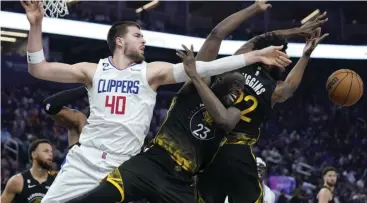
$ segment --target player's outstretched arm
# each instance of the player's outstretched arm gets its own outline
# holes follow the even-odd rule
[[[1,195],[1,202],[4,203],[12,203],[17,193],[21,192],[21,191],[23,187],[23,177],[19,174],[17,174],[10,178],[7,183],[5,189]]]
[[[85,86],[80,87],[76,88],[59,92],[45,99],[42,104],[45,112],[52,116],[56,123],[67,128],[68,130],[72,130],[77,132],[81,132],[82,127],[83,128],[87,118],[84,114],[79,111],[67,108],[65,106],[78,99],[87,95],[87,90]]]
[[[30,23],[30,29],[29,33],[27,53],[28,69],[29,73],[33,76],[40,79],[58,82],[69,83],[83,83],[89,86],[91,82],[92,77],[96,68],[96,64],[90,63],[80,63],[72,65],[60,63],[50,63],[45,60],[43,51],[42,40],[42,31],[43,9],[43,5],[42,1],[21,1],[22,6],[24,7],[26,12],[27,18]]]
[[[289,74],[284,82],[280,82],[278,83],[272,96],[272,101],[273,105],[277,102],[283,102],[287,100],[287,99],[291,97],[298,87],[301,81],[311,55],[313,51],[320,42],[326,38],[329,34],[327,33],[321,36],[321,28],[319,28],[314,31],[313,36],[309,39],[307,41],[302,56],[297,63],[293,68]]]
[[[193,47],[191,45],[191,50],[186,49],[186,54],[182,52],[178,52],[178,56],[183,60],[184,67],[187,74],[196,88],[209,114],[216,124],[228,132],[232,130],[236,125],[240,119],[241,115],[240,116],[240,111],[236,108],[231,107],[227,109],[220,101],[212,91],[207,85],[200,77],[196,69],[195,60],[193,51]]]
[[[241,25],[245,21],[251,17],[261,12],[262,12],[271,7],[272,6],[264,1],[257,0],[254,4],[231,15],[226,18],[217,25],[211,32],[206,39],[204,43],[196,56],[196,60],[201,61],[211,61],[216,59],[219,51],[222,40],[226,37]],[[191,81],[189,80],[184,85],[179,92],[186,92],[193,88]],[[205,77],[207,78],[202,78],[206,84],[210,84],[210,77]]]
[[[199,77],[209,77],[232,71],[250,65],[254,63],[260,62],[269,65],[274,65],[280,67],[284,67],[290,64],[291,62],[288,55],[280,51],[283,46],[270,46],[261,50],[252,51],[245,54],[238,55],[226,57],[212,61],[208,62],[196,61],[196,67]],[[148,64],[147,74],[147,78],[149,83],[153,89],[157,89],[161,85],[179,83],[184,82],[190,80],[185,71],[183,63],[175,64],[164,62],[154,62]],[[184,49],[187,50],[186,46],[183,45]]]
[[[308,38],[310,38],[315,30],[319,27],[321,26],[328,21],[327,14],[325,11],[322,15],[319,15],[316,19],[305,24],[300,27],[297,27],[289,29],[277,30],[262,34],[254,37],[247,42],[236,51],[234,55],[236,55],[246,53],[251,51],[254,50],[255,44],[261,40],[269,36],[270,35],[276,36],[284,38],[288,38],[300,36]]]
[[[221,42],[225,38],[236,29],[245,21],[253,16],[257,14],[265,11],[266,9],[271,8],[271,4],[269,4],[264,1],[257,0],[254,4],[231,15],[226,18],[217,25],[211,32],[208,36],[206,40],[196,56],[196,60],[201,61],[208,61],[215,60],[219,51],[220,46]]]

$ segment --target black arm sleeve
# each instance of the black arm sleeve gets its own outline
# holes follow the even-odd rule
[[[44,109],[48,114],[53,115],[54,115],[60,112],[60,111],[63,107],[80,98],[87,95],[87,89],[84,85],[75,89],[67,90],[57,93],[45,99],[42,104]]]

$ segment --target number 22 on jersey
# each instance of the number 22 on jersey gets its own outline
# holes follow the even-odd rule
[[[105,103],[105,107],[109,107],[111,110],[111,114],[121,114],[119,115],[125,114],[126,104],[126,97],[124,96],[106,96]]]
[[[251,101],[251,105],[245,109],[241,111],[241,120],[245,121],[246,122],[251,122],[251,118],[250,118],[247,116],[246,115],[253,111],[257,108],[258,104],[257,98],[251,95],[244,96],[244,92],[241,93],[241,94],[234,104],[239,104],[237,103],[243,102],[247,103]]]

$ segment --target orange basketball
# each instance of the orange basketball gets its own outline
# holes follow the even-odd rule
[[[363,82],[360,77],[357,73],[351,70],[347,69],[340,69],[331,74],[328,79],[326,83],[326,89],[328,92],[328,96],[330,100],[337,105],[344,106],[349,106],[353,105],[358,102],[361,97],[363,93]]]

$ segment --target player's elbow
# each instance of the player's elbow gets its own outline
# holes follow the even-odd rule
[[[229,132],[233,130],[235,125],[233,125],[232,121],[231,123],[231,119],[227,118],[227,116],[219,116],[221,117],[217,118],[217,122],[216,123],[218,127],[226,131],[227,132]]]
[[[225,36],[222,30],[220,29],[222,28],[215,27],[211,32],[208,37],[208,39],[215,38],[222,40],[226,37]]]
[[[28,73],[34,77],[39,78],[37,79],[42,79],[43,67],[44,69],[45,64],[46,63],[42,62],[38,64],[28,64]]]

